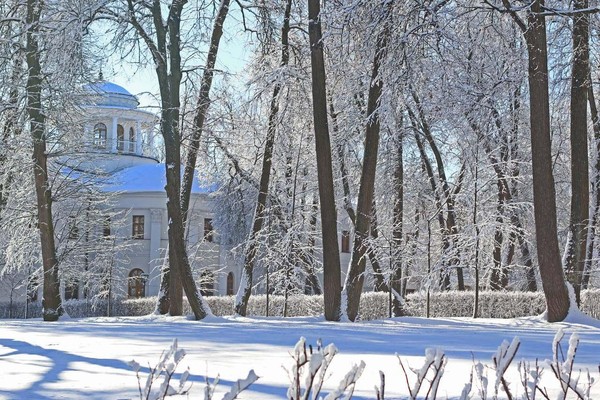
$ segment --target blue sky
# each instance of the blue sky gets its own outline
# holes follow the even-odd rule
[[[112,65],[103,67],[104,78],[124,87],[130,92],[138,97],[141,107],[145,108],[152,112],[158,113],[158,103],[154,95],[158,94],[158,86],[153,63],[140,67],[134,67],[127,63],[116,62]],[[239,77],[240,81],[243,77],[244,68],[252,55],[253,47],[249,35],[242,31],[238,8],[232,7],[225,22],[225,32],[221,40],[217,63],[217,69]],[[220,73],[216,73],[214,78],[218,81]],[[197,63],[203,65],[204,59]]]

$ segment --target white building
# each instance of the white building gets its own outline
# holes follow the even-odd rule
[[[158,295],[161,269],[168,244],[168,220],[166,207],[165,178],[165,165],[158,160],[155,139],[157,120],[156,115],[138,108],[139,103],[136,97],[119,85],[101,80],[86,87],[91,94],[93,104],[84,106],[86,122],[81,146],[75,146],[77,155],[61,156],[49,160],[77,173],[101,177],[101,190],[112,194],[111,211],[122,215],[124,220],[120,227],[108,222],[104,235],[113,237],[122,242],[129,242],[126,258],[128,262],[116,265],[112,291],[116,295],[125,295],[131,298]],[[202,188],[196,179],[192,187],[186,237],[190,251],[190,262],[202,285],[204,294],[235,294],[239,268],[234,268],[229,252],[219,242],[219,236],[212,229],[213,205],[210,195],[211,188]],[[84,295],[83,283],[75,275],[74,285],[63,278],[63,295],[65,299],[80,298]],[[27,289],[24,284],[18,291],[8,285],[0,285],[0,301],[6,301],[10,297],[14,300],[24,300]],[[37,299],[36,292],[30,290],[29,295],[33,300]],[[13,293],[9,294],[5,287],[9,287]]]
[[[104,190],[118,193],[115,208],[127,212],[128,220],[118,237],[129,237],[136,242],[129,257],[128,274],[129,279],[123,281],[128,283],[127,293],[129,297],[151,296],[158,294],[160,283],[160,271],[168,243],[168,223],[165,188],[165,166],[155,158],[156,149],[154,141],[156,118],[154,114],[138,109],[139,104],[136,98],[121,86],[103,80],[87,87],[94,93],[94,104],[88,107],[91,122],[86,128],[86,135],[91,139],[88,147],[95,157],[90,157],[91,163],[82,168],[100,170],[111,176],[111,182]],[[195,271],[202,276],[203,287],[208,294],[233,294],[236,289],[236,274],[227,250],[219,243],[218,236],[212,229],[213,205],[210,196],[211,188],[200,187],[197,178],[193,184],[189,210],[187,239],[189,248],[193,249],[190,258]]]
[[[111,207],[125,217],[125,223],[120,227],[112,226],[107,228],[111,234],[132,245],[127,255],[127,261],[115,269],[120,275],[114,279],[114,293],[126,295],[131,298],[158,295],[160,283],[160,274],[168,243],[165,179],[165,165],[158,161],[158,145],[155,141],[157,119],[154,114],[140,109],[137,98],[119,85],[101,80],[88,86],[94,104],[84,106],[87,123],[84,130],[82,146],[78,147],[84,156],[66,159],[59,157],[53,161],[69,166],[75,170],[91,173],[106,177],[101,190],[115,194]],[[224,295],[237,293],[241,266],[235,263],[229,247],[219,241],[219,236],[212,228],[214,205],[210,195],[211,188],[201,187],[196,178],[192,190],[186,237],[190,251],[190,262],[205,294]],[[343,277],[348,265],[352,243],[350,229],[339,231],[340,254]],[[63,280],[63,294],[65,299],[78,298],[83,295],[82,281],[73,286]],[[23,288],[15,299],[23,299],[27,290]],[[0,287],[0,300],[6,300],[7,294]]]

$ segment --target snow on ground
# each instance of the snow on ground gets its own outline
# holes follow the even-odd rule
[[[284,399],[289,380],[283,366],[291,368],[291,350],[302,335],[313,345],[321,338],[324,344],[335,343],[339,351],[331,366],[326,388],[332,390],[353,364],[365,361],[367,366],[358,382],[355,399],[375,398],[374,386],[379,384],[379,369],[386,374],[386,399],[401,398],[407,394],[405,383],[395,352],[413,367],[421,367],[426,347],[442,348],[449,358],[437,398],[457,398],[468,379],[474,359],[491,366],[491,357],[503,340],[511,341],[515,335],[521,339],[521,345],[507,378],[514,384],[518,379],[516,365],[519,360],[543,360],[552,358],[551,340],[561,326],[566,332],[565,353],[570,333],[577,332],[581,341],[576,357],[576,368],[588,368],[597,379],[600,362],[600,321],[574,317],[568,323],[548,324],[537,318],[524,318],[505,320],[454,318],[432,319],[410,317],[358,323],[330,323],[318,318],[298,318],[278,319],[229,317],[197,322],[179,318],[149,316],[143,317],[72,319],[57,323],[45,323],[39,320],[0,320],[0,399],[138,399],[136,377],[126,362],[135,359],[142,367],[155,364],[176,337],[187,354],[177,371],[190,367],[193,385],[189,399],[202,399],[205,379],[220,376],[220,383],[215,398],[220,400],[227,387],[253,369],[260,378],[240,399]],[[554,391],[559,387],[551,378],[551,371],[546,367],[543,384]],[[592,399],[600,399],[600,383],[592,388]],[[515,387],[514,392],[519,398],[523,391]],[[490,370],[488,376],[493,383],[494,371]]]

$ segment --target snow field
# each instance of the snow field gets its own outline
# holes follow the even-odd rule
[[[214,399],[220,399],[230,385],[253,369],[260,378],[240,399],[284,399],[289,380],[283,366],[291,370],[293,348],[302,335],[314,347],[320,338],[324,345],[334,343],[339,350],[328,371],[324,393],[333,390],[353,364],[365,361],[366,367],[357,384],[355,399],[375,399],[374,385],[380,385],[379,369],[386,373],[386,399],[398,399],[409,394],[395,352],[412,367],[419,369],[423,363],[426,348],[441,348],[448,358],[437,398],[458,398],[469,376],[474,359],[492,367],[491,358],[503,341],[519,337],[521,344],[515,360],[506,375],[518,399],[523,391],[518,385],[517,363],[523,359],[533,362],[538,359],[545,368],[542,384],[555,394],[559,387],[543,360],[552,358],[552,341],[559,327],[564,329],[563,349],[566,354],[571,333],[578,332],[580,345],[575,358],[576,369],[589,368],[597,380],[600,361],[600,321],[582,318],[571,318],[571,322],[549,324],[536,317],[505,320],[456,318],[439,319],[405,318],[357,323],[330,323],[318,318],[269,318],[213,317],[200,322],[180,318],[149,316],[139,317],[72,319],[57,323],[44,323],[39,320],[3,320],[0,324],[0,399],[138,399],[137,380],[127,362],[134,359],[142,365],[143,380],[149,364],[154,366],[175,337],[186,354],[177,371],[181,374],[189,365],[192,385],[190,399],[202,399],[205,378],[221,377]],[[495,371],[490,369],[487,373],[490,382],[488,393],[492,394]],[[592,399],[600,399],[600,383],[592,388]]]

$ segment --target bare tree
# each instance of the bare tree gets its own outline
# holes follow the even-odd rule
[[[567,243],[565,262],[565,268],[568,279],[574,288],[577,304],[581,302],[581,291],[585,264],[588,229],[589,207],[588,136],[587,100],[589,81],[589,15],[585,12],[578,12],[573,17],[573,54],[571,84],[570,124],[571,164],[571,214],[569,224],[569,239]],[[573,3],[574,11],[588,9],[588,0],[577,0]]]
[[[570,304],[558,246],[555,187],[552,169],[548,80],[548,58],[545,14],[543,14],[544,0],[534,0],[527,9],[526,21],[522,19],[509,0],[503,0],[504,10],[508,11],[524,35],[528,52],[529,76],[531,141],[533,177],[534,210],[539,269],[547,306],[547,321],[552,322],[562,321],[567,315]]]
[[[324,312],[326,320],[338,321],[340,317],[341,295],[341,275],[339,250],[337,238],[337,213],[334,198],[333,174],[331,156],[331,147],[327,116],[326,78],[323,51],[323,37],[321,29],[321,23],[320,0],[308,0],[309,35],[311,51],[311,65],[312,87],[313,113],[320,205],[323,249],[324,301]]]
[[[212,85],[220,42],[223,32],[223,26],[229,11],[230,0],[222,0],[214,22],[206,62],[201,81],[193,124],[191,136],[189,140],[181,190],[181,211],[184,229],[187,222],[189,205],[200,142],[201,137],[209,107],[211,103],[210,92]],[[157,308],[160,313],[168,313],[170,306],[170,296],[169,292],[170,282],[170,270],[167,263],[164,265],[168,268],[162,271],[161,284],[161,295],[158,300]]]
[[[167,211],[169,222],[168,236],[169,270],[169,311],[171,315],[181,315],[183,311],[182,295],[184,290],[196,319],[201,319],[210,313],[210,309],[203,299],[194,280],[185,245],[185,226],[181,198],[181,133],[179,128],[180,108],[180,88],[182,77],[181,30],[182,14],[186,0],[175,0],[169,4],[167,17],[163,16],[163,6],[160,1],[138,2],[127,0],[123,11],[124,21],[117,10],[108,10],[109,14],[119,23],[124,23],[131,27],[143,42],[156,65],[156,74],[159,86],[161,107],[160,129],[165,148],[165,162],[167,205]]]
[[[48,177],[48,160],[46,148],[46,122],[42,104],[42,92],[44,78],[41,63],[41,54],[38,39],[41,29],[40,20],[43,9],[43,3],[38,0],[28,0],[26,5],[27,9],[26,18],[27,29],[26,36],[26,62],[28,71],[26,91],[27,95],[27,114],[29,118],[29,126],[33,144],[34,171],[38,218],[38,227],[40,235],[42,253],[43,275],[43,321],[57,321],[63,313],[60,292],[60,284],[58,271],[59,267],[56,255],[52,209],[52,194]]]
[[[364,279],[366,247],[364,243],[368,238],[371,225],[373,205],[375,176],[377,163],[380,129],[380,120],[379,109],[383,86],[383,81],[380,72],[390,34],[390,24],[389,17],[393,1],[384,3],[383,22],[384,26],[377,38],[371,77],[371,82],[368,97],[366,134],[363,159],[363,164],[357,204],[357,210],[354,241],[351,260],[343,291],[347,302],[345,312],[350,320],[354,321],[357,316]]]
[[[270,104],[266,141],[265,141],[258,195],[251,231],[245,252],[244,264],[235,306],[235,312],[240,315],[245,316],[249,298],[251,293],[252,286],[254,265],[258,247],[257,239],[263,225],[267,203],[272,164],[273,150],[278,121],[280,94],[282,87],[282,82],[277,82],[274,86]],[[285,4],[285,8],[281,33],[281,56],[280,67],[284,68],[288,65],[289,59],[289,43],[290,19],[292,0],[287,0]]]

